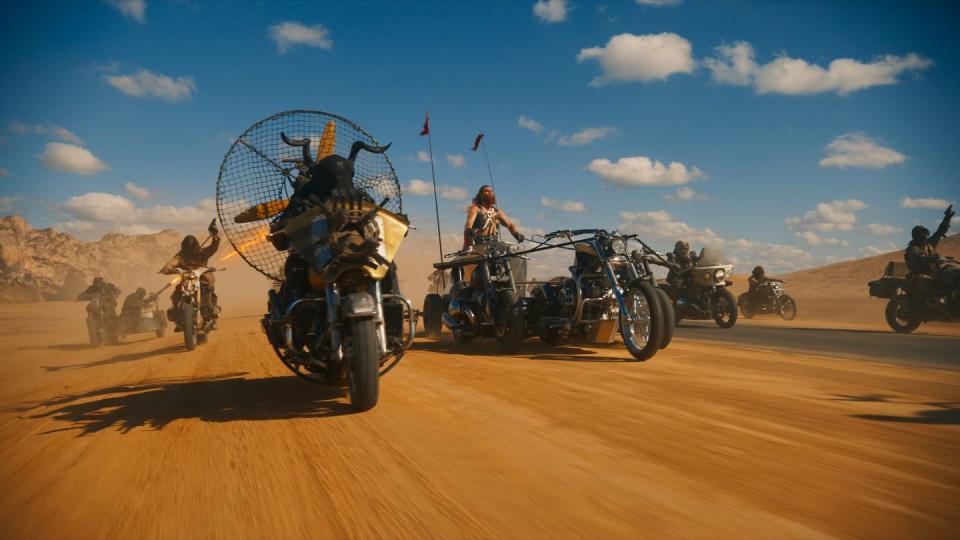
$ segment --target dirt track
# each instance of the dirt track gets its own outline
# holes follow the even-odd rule
[[[622,362],[627,356],[621,348],[544,347],[532,342],[517,357],[496,357],[490,344],[464,356],[450,343],[419,340],[413,352],[383,381],[380,405],[369,413],[352,415],[341,392],[312,385],[289,375],[270,352],[254,318],[227,319],[208,344],[193,353],[181,352],[177,334],[159,340],[133,336],[120,346],[90,349],[83,346],[82,304],[0,305],[0,538],[178,537],[623,537],[782,537],[945,538],[956,533],[960,502],[960,372],[710,345],[681,340],[646,364]]]

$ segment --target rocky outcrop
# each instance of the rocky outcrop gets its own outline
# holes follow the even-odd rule
[[[178,250],[181,235],[171,229],[153,234],[132,236],[109,233],[96,242],[85,242],[50,228],[33,229],[22,216],[14,215],[0,219],[0,302],[34,302],[44,300],[71,300],[96,276],[101,276],[119,286],[126,292],[138,286],[149,286],[156,281],[156,271]]]

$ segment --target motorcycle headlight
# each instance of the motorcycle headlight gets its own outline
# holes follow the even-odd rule
[[[726,274],[725,270],[721,269],[717,269],[714,273],[713,277],[714,277],[715,281],[719,282],[724,280]]]
[[[627,248],[626,241],[621,238],[614,238],[611,242],[611,250],[616,254],[625,254]]]

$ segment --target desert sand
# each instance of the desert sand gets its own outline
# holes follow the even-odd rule
[[[696,343],[679,336],[671,347],[646,363],[627,362],[622,347],[546,347],[532,340],[515,356],[499,357],[489,342],[464,350],[447,340],[419,340],[400,366],[382,380],[380,405],[368,413],[352,414],[342,389],[314,385],[294,377],[275,359],[254,317],[226,314],[220,331],[195,352],[183,352],[179,334],[129,336],[121,345],[92,348],[85,346],[82,303],[0,305],[0,538],[297,538],[301,537],[430,538],[499,537],[686,538],[945,538],[955,534],[960,507],[960,372]]]

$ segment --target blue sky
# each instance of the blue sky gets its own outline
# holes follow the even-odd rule
[[[960,12],[954,3],[778,2],[683,2],[660,6],[634,2],[377,2],[351,3],[151,2],[5,3],[0,11],[0,213],[20,212],[36,226],[53,226],[90,239],[109,231],[142,232],[170,227],[198,230],[209,220],[218,167],[231,139],[255,121],[283,109],[322,109],[356,120],[382,142],[394,142],[390,153],[404,187],[430,178],[430,164],[417,159],[428,141],[418,135],[425,109],[430,110],[438,182],[443,188],[441,215],[445,233],[456,236],[462,225],[464,199],[489,180],[482,154],[467,150],[479,130],[485,133],[500,204],[531,233],[572,226],[618,228],[638,232],[663,249],[679,238],[722,246],[741,265],[761,262],[782,270],[866,255],[904,245],[913,223],[936,224],[944,201],[959,201],[960,52],[954,35]],[[403,204],[421,233],[433,230],[433,198],[423,190],[407,189]]]

